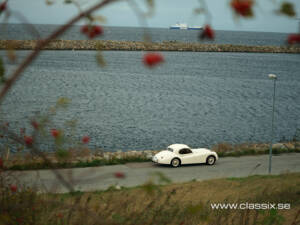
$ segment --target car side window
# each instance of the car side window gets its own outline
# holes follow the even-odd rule
[[[179,154],[184,154],[185,150],[186,149],[181,149],[179,152]]]
[[[188,154],[193,152],[189,149],[184,148],[186,149],[181,149],[179,152],[179,154]]]

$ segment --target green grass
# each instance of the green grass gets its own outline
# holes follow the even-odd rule
[[[268,179],[272,179],[277,178],[283,175],[250,175],[252,176],[244,177],[230,177],[226,178],[227,180],[232,181],[246,182],[247,181],[253,180]]]

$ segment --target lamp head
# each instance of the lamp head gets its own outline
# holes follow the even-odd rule
[[[278,77],[274,74],[270,74],[267,76],[271,79],[272,79],[276,80],[277,78]]]

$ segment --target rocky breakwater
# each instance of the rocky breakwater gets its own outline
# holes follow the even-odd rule
[[[190,43],[186,43],[174,41],[169,41],[157,43],[149,42],[125,41],[97,40],[54,40],[47,45],[44,49],[45,50],[111,50],[138,51],[181,51],[204,52],[237,52],[270,53],[300,53],[300,46],[247,46],[243,45],[221,44],[214,44]],[[0,49],[31,50],[35,49],[39,41],[35,40],[0,40]]]
[[[56,168],[82,167],[122,164],[130,162],[141,162],[150,161],[153,155],[162,150],[125,151],[108,152],[100,150],[92,150],[85,148],[81,149],[70,149],[63,152],[60,151],[51,153],[45,153],[44,155]],[[211,147],[212,150],[218,153],[220,157],[249,155],[268,154],[269,150],[269,144],[263,143],[248,143],[232,145],[228,143],[221,143]],[[0,156],[4,161],[5,167],[13,169],[46,169],[51,167],[44,161],[43,158],[32,154],[19,152],[15,154],[5,155]],[[273,144],[273,153],[275,154],[296,152],[300,153],[300,141],[294,141],[292,142],[286,142]]]
[[[82,167],[97,166],[106,165],[123,164],[129,162],[139,162],[150,161],[153,155],[159,152],[159,150],[128,151],[125,152],[120,150],[121,151],[110,152],[99,150],[92,150],[85,148],[81,149],[72,149],[61,152],[61,151],[49,153],[42,153],[47,159],[48,162],[51,162],[52,166],[59,168],[78,167]],[[18,152],[20,153],[16,153],[7,155],[2,155],[4,162],[5,168],[18,169],[47,169],[51,167],[41,156],[34,155],[30,153]]]

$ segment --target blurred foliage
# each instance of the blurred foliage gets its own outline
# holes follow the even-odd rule
[[[100,67],[105,67],[106,66],[106,62],[103,56],[102,51],[97,51],[96,58],[97,62]]]
[[[100,23],[106,23],[107,21],[106,17],[99,15],[95,15],[97,16],[92,16],[92,20],[95,21],[96,21]]]
[[[0,84],[5,82],[5,76],[4,78],[5,72],[4,64],[2,58],[2,57],[0,57]]]
[[[295,8],[294,10],[294,5],[292,3],[288,2],[282,2],[280,8],[279,12],[284,15],[291,17],[295,17],[296,15]]]
[[[142,186],[143,190],[148,194],[150,195],[154,193],[154,191],[159,190],[159,188],[155,183],[154,185],[153,181],[149,181],[147,182],[143,185]]]
[[[57,108],[61,107],[64,108],[68,107],[71,101],[69,98],[62,97],[58,99],[56,105]]]
[[[47,5],[51,5],[55,3],[54,2],[53,0],[45,0],[45,2]]]
[[[145,15],[150,17],[153,16],[155,7],[155,1],[153,0],[146,0],[147,8],[148,6],[148,11]]]
[[[11,62],[15,62],[17,58],[15,50],[16,49],[18,48],[18,43],[14,40],[10,40],[7,45],[6,48],[6,53],[7,57]]]
[[[153,176],[157,178],[158,178],[158,183],[161,184],[167,184],[171,183],[171,181],[164,173],[157,171],[155,172],[153,172],[152,175]]]
[[[56,154],[56,157],[60,160],[67,160],[70,156],[70,152],[69,152],[66,150],[62,149],[58,149],[55,154]]]
[[[195,8],[193,11],[193,13],[197,15],[200,14],[205,13],[206,12],[205,8],[204,8],[198,7],[200,8]]]

